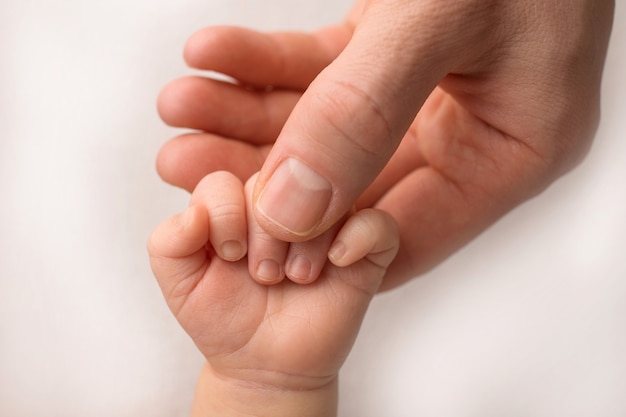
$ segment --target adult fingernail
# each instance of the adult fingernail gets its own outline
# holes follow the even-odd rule
[[[328,207],[332,193],[332,187],[329,181],[300,161],[294,158],[288,158],[280,164],[261,193],[258,203],[257,208],[268,220],[280,227],[296,235],[304,236],[318,224]]]

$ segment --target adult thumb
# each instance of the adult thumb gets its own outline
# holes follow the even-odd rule
[[[349,43],[339,56],[316,77],[299,101],[284,126],[260,173],[254,192],[254,210],[259,223],[267,232],[280,239],[290,241],[303,241],[321,234],[348,212],[358,197],[377,176],[391,157],[426,98],[454,64],[438,32],[445,33],[450,27],[432,23],[434,18],[440,20],[445,17],[432,15],[441,11],[413,10],[417,2],[383,1],[373,2],[365,9]]]

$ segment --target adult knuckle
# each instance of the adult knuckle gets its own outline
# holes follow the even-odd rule
[[[319,107],[322,119],[336,132],[338,137],[348,146],[368,155],[379,155],[381,150],[392,139],[392,127],[388,117],[374,95],[354,82],[334,80],[332,84],[332,93],[317,98],[323,101]]]

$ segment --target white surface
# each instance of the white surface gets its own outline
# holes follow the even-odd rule
[[[160,145],[176,132],[160,124],[153,106],[157,92],[166,82],[186,72],[179,55],[185,38],[194,30],[212,24],[239,24],[264,29],[309,29],[340,19],[350,2],[274,0],[141,0],[88,1],[3,0],[0,4],[0,298],[0,417],[186,416],[201,357],[168,312],[148,268],[144,243],[153,225],[186,205],[186,194],[160,183],[152,162]],[[434,272],[376,300],[342,378],[341,416],[407,416],[520,416],[617,417],[626,415],[626,149],[623,133],[626,129],[626,12],[620,3],[606,71],[603,121],[593,150],[581,166],[536,199],[519,208]]]

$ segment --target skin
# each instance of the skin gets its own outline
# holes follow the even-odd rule
[[[240,226],[254,221],[254,216],[246,217],[246,206],[251,200],[252,180],[245,193],[242,184],[233,174],[217,171],[203,179],[195,190],[188,210],[165,221],[155,229],[148,242],[151,266],[171,310],[207,360],[199,381],[193,415],[244,416],[332,416],[336,411],[337,375],[353,343],[366,310],[398,248],[398,232],[393,219],[382,211],[366,209],[351,216],[336,229],[332,239],[318,239],[320,251],[326,256],[330,244],[346,250],[334,251],[315,282],[305,286],[286,280],[274,285],[260,285],[249,275],[247,258],[224,260],[215,250],[224,242],[242,238]]]
[[[274,245],[256,245],[250,256],[258,260],[271,259],[284,266],[272,279],[277,281],[291,274],[284,242],[306,241],[329,230],[352,208],[374,207],[390,214],[400,226],[400,248],[381,288],[392,288],[432,268],[519,204],[536,195],[577,164],[588,151],[598,122],[601,76],[613,18],[614,1],[582,0],[574,3],[562,0],[491,1],[376,0],[357,2],[343,23],[311,33],[260,33],[241,28],[215,27],[201,30],[188,39],[184,59],[193,68],[216,71],[232,77],[234,84],[199,77],[186,77],[169,84],[159,97],[159,112],[166,123],[199,131],[175,138],[163,146],[156,164],[161,177],[171,183],[191,191],[206,173],[226,169],[244,181],[259,169],[251,206],[261,228],[278,240]],[[278,168],[287,158],[294,158],[327,179],[331,187],[328,207],[311,229],[296,234],[260,209],[259,197]],[[297,186],[283,191],[299,196]],[[318,266],[323,261],[314,257],[309,264]]]

